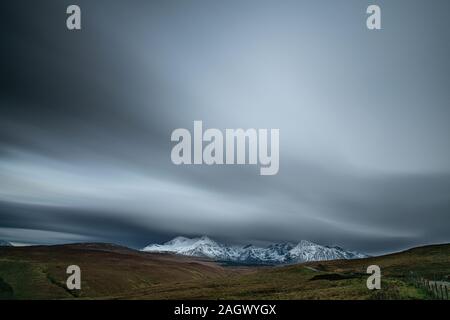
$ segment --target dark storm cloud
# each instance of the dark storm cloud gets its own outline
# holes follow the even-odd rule
[[[72,241],[108,241],[139,247],[175,236],[205,234],[231,242],[297,241],[304,239],[376,253],[427,243],[450,241],[450,152],[447,145],[450,132],[449,56],[447,2],[438,0],[431,8],[425,1],[382,2],[383,31],[372,33],[365,30],[366,1],[350,1],[338,5],[332,1],[192,1],[134,1],[126,4],[115,1],[77,1],[82,9],[82,31],[69,33],[65,27],[65,1],[41,1],[38,6],[19,1],[1,7],[6,14],[0,32],[4,50],[0,51],[1,78],[0,97],[0,238],[25,243],[52,243]],[[256,167],[230,166],[174,166],[170,160],[170,133],[177,127],[192,129],[193,120],[203,120],[206,128],[280,128],[280,173],[271,177],[260,176]]]
[[[101,212],[93,210],[78,209],[40,205],[36,205],[9,203],[0,203],[0,219],[2,222],[1,229],[8,229],[12,230],[10,233],[11,241],[31,243],[35,243],[39,244],[42,239],[34,239],[31,237],[24,238],[27,232],[38,230],[53,234],[51,233],[59,234],[61,238],[52,239],[48,239],[46,243],[56,243],[72,241],[73,242],[81,240],[107,242],[113,239],[118,238],[115,243],[133,246],[137,247],[148,241],[153,241],[157,242],[163,240],[167,237],[167,232],[162,233],[156,228],[152,228],[151,225],[144,226],[139,222],[129,218],[124,211],[122,215],[112,216],[105,212]],[[32,213],[33,219],[29,219]]]

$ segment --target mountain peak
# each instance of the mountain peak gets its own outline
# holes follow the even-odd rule
[[[170,245],[178,243],[184,243],[190,240],[190,239],[187,238],[182,236],[179,236],[165,243],[165,245]]]
[[[9,242],[4,240],[0,240],[0,246],[14,246]]]
[[[317,244],[307,240],[300,240],[300,242],[296,245],[299,246],[316,246]]]
[[[203,237],[200,237],[199,241],[201,241],[207,243],[216,243],[216,241],[215,241],[209,237],[205,235],[201,236]]]

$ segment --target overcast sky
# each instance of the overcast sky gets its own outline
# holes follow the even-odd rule
[[[225,242],[262,244],[272,241],[297,241],[304,239],[374,254],[430,243],[450,242],[450,41],[450,1],[339,1],[263,0],[79,1],[10,1],[2,4],[0,66],[0,239],[25,243],[58,243],[80,241],[113,242],[139,248],[153,242],[163,242],[177,235],[193,236],[205,234]],[[280,170],[276,176],[260,176],[258,166],[175,166],[170,160],[172,130],[179,128],[193,129],[193,120],[202,120],[205,128],[280,128]],[[382,9],[382,31],[369,31],[366,27],[366,7],[376,2]],[[66,6],[79,3],[82,13],[82,31],[66,30]]]

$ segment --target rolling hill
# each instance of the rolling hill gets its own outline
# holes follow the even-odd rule
[[[450,244],[415,248],[402,252],[383,256],[360,259],[324,261],[273,267],[228,266],[208,259],[167,254],[141,252],[114,245],[93,243],[51,246],[13,247],[0,247],[0,298],[5,299],[202,299],[427,299],[432,298],[426,291],[416,286],[412,280],[414,276],[448,281],[450,273]],[[82,271],[82,287],[80,291],[68,291],[65,286],[67,265],[78,264]],[[382,272],[382,291],[369,291],[366,287],[366,267],[372,264],[380,265]]]

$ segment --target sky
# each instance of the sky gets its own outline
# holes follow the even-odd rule
[[[450,41],[450,2],[443,0],[375,1],[230,0],[226,1],[189,0],[151,1],[41,1],[37,3],[19,0],[2,3],[0,69],[0,239],[27,244],[49,244],[91,241],[111,242],[138,248],[178,236],[207,235],[224,242],[263,244],[271,242],[308,240],[327,245],[337,245],[375,255],[425,244],[450,242]],[[169,139],[176,128],[192,129],[194,120],[201,120],[205,128],[259,128],[280,130],[280,171],[274,176],[260,176],[258,166],[244,165],[173,165],[170,156],[174,143]],[[373,31],[366,29],[366,9],[371,3],[381,6],[382,29]],[[69,31],[66,27],[66,7],[77,3],[81,9],[81,30]]]

